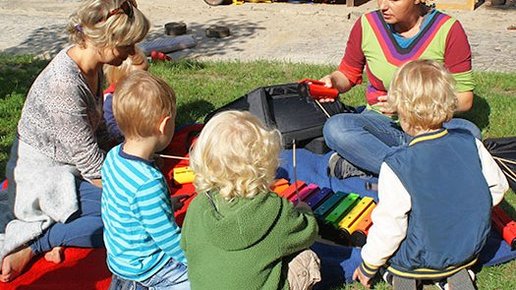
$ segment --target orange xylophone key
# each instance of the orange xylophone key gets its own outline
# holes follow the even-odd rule
[[[369,207],[368,208],[363,214],[364,218],[360,220],[361,221],[357,223],[356,227],[352,227],[355,229],[351,232],[351,236],[350,238],[352,245],[360,247],[364,245],[366,243],[367,235],[368,232],[372,224],[371,214],[376,205],[374,204]]]
[[[342,230],[342,234],[345,238],[349,239],[352,232],[356,230],[356,228],[360,222],[369,214],[372,209],[368,209],[375,204],[371,197],[364,197],[358,201],[358,202],[348,214],[342,218],[338,224],[339,229]]]
[[[281,178],[282,179],[277,179],[271,186],[271,190],[279,195],[282,192],[289,187],[289,183],[287,179]]]
[[[289,199],[296,195],[296,189],[298,193],[302,189],[306,186],[306,183],[302,181],[298,180],[296,182],[291,184],[290,186],[280,193],[279,194],[280,196],[284,198]]]

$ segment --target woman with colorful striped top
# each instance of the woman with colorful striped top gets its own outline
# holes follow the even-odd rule
[[[344,56],[337,70],[321,79],[329,86],[337,88],[342,93],[361,83],[364,68],[369,82],[366,89],[367,108],[360,114],[342,114],[334,116],[327,121],[324,128],[324,137],[329,147],[337,152],[331,156],[329,163],[329,175],[341,178],[379,173],[380,166],[385,156],[395,148],[410,141],[410,137],[402,131],[396,120],[396,113],[386,106],[389,83],[398,67],[411,60],[420,59],[431,59],[440,62],[453,76],[456,82],[456,95],[458,99],[457,112],[467,111],[472,108],[474,83],[472,75],[470,46],[464,30],[457,20],[435,9],[423,0],[378,0],[379,9],[365,14],[357,20],[350,33]],[[472,123],[466,120],[455,118],[444,124],[446,128],[461,128],[469,131],[479,139],[481,131]]]

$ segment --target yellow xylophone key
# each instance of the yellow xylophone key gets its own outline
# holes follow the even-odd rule
[[[370,197],[363,197],[358,203],[346,216],[344,216],[338,224],[339,228],[346,230],[349,233],[351,233],[350,228],[353,224],[358,222],[358,221],[362,215],[374,202],[372,198]]]
[[[187,166],[183,167],[177,167],[173,169],[173,177],[174,181],[178,184],[181,184],[192,183],[195,177],[195,175],[191,168]]]

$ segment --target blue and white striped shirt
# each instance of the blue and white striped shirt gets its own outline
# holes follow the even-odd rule
[[[174,219],[168,188],[161,172],[153,166],[152,162],[122,152],[122,145],[118,145],[109,151],[102,167],[102,175],[103,191],[101,203],[102,209],[102,218],[104,225],[104,240],[107,250],[107,262],[110,269],[113,273],[125,279],[136,281],[142,281],[149,278],[162,268],[165,264],[171,258],[186,265],[184,253],[180,246],[181,232]]]

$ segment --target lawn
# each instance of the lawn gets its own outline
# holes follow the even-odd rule
[[[174,89],[178,98],[178,110],[177,125],[203,121],[206,114],[257,87],[297,81],[303,78],[318,78],[332,71],[335,67],[327,66],[259,61],[250,63],[232,62],[206,62],[184,61],[151,64],[151,72],[164,78]],[[474,109],[461,116],[472,121],[481,128],[484,138],[510,136],[516,136],[516,74],[475,72],[474,76],[477,83],[475,91]],[[5,165],[10,147],[15,135],[17,121],[19,117],[25,96],[32,82],[39,72],[46,65],[46,61],[35,60],[28,56],[0,55],[0,180],[5,178]],[[479,289],[516,289],[516,260],[503,265],[485,268],[477,275],[477,285]],[[340,98],[349,105],[359,105],[363,104],[364,85],[355,88]],[[508,192],[502,205],[514,220],[516,199],[513,192]],[[363,289],[356,282],[341,289]],[[387,285],[381,284],[376,289],[387,289]]]

